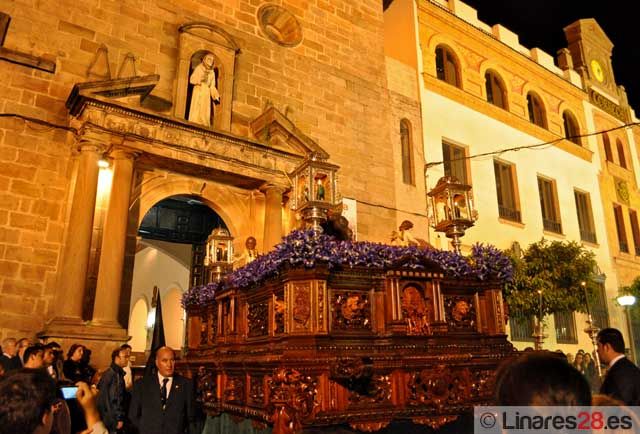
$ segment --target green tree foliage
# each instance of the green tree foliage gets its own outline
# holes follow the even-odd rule
[[[586,287],[590,298],[595,288],[591,278],[596,265],[593,252],[588,251],[580,244],[574,241],[568,242],[542,240],[532,244],[519,256],[512,250],[507,251],[514,266],[514,280],[505,287],[505,297],[511,315],[528,316],[538,315],[540,311],[539,291],[542,291],[542,312],[543,316],[562,311],[586,311],[585,294],[580,282],[586,282]]]
[[[636,300],[640,300],[640,276],[639,276],[634,279],[634,280],[630,285],[621,287],[620,290],[620,294],[623,295],[632,295],[636,297]]]

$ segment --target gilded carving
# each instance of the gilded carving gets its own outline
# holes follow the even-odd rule
[[[368,386],[366,394],[359,393],[356,391],[350,391],[348,398],[351,406],[365,406],[385,404],[391,401],[392,388],[391,377],[390,375],[381,375],[377,374],[372,376]]]
[[[212,342],[217,334],[218,314],[218,310],[217,303],[213,302],[209,315],[210,319],[209,327],[210,333],[209,331],[210,340],[211,338]]]
[[[358,431],[365,432],[375,432],[380,430],[384,428],[389,425],[390,421],[379,421],[377,422],[354,422],[349,424],[350,427]]]
[[[432,369],[424,369],[411,375],[409,382],[409,403],[413,405],[423,405],[440,409],[444,408],[445,405],[461,403],[466,400],[471,396],[472,386],[472,380],[470,372],[467,368],[456,370],[455,371],[444,365],[440,365]]]
[[[407,334],[414,335],[426,335],[431,333],[429,322],[429,308],[426,303],[421,290],[415,286],[409,285],[403,289],[401,302],[402,314],[407,324]]]
[[[451,330],[470,329],[474,329],[476,324],[476,308],[472,298],[463,296],[450,296],[445,298],[445,311],[448,324]]]
[[[212,370],[208,370],[203,366],[199,366],[196,376],[196,400],[202,404],[212,404],[216,401],[217,389],[216,375]]]
[[[208,321],[208,315],[207,313],[203,313],[200,317],[201,318],[200,337],[200,345],[207,345],[208,343],[208,334],[209,330]]]
[[[309,322],[311,314],[311,303],[310,292],[311,292],[309,284],[305,284],[303,285],[295,285],[294,288],[293,315],[293,320],[296,324],[298,328],[309,329]]]
[[[336,329],[346,330],[371,329],[371,312],[369,296],[367,292],[335,292],[332,305],[333,315],[332,327]]]
[[[475,399],[491,399],[494,393],[496,376],[495,371],[489,370],[479,370],[472,373],[471,397]]]
[[[226,380],[224,392],[224,401],[238,404],[242,404],[244,400],[244,382],[242,377],[238,376],[229,376]]]
[[[262,407],[264,404],[264,396],[265,398],[263,376],[251,376],[249,385],[250,391],[249,389],[248,405],[258,407]]]
[[[270,393],[270,398],[269,407],[272,411],[272,420],[274,424],[274,432],[284,433],[301,431],[302,421],[312,416],[318,405],[316,401],[317,389],[317,379],[290,368],[278,368],[274,371],[274,375],[268,380],[268,385]]]
[[[275,296],[274,301],[274,334],[280,334],[285,332],[285,319],[286,305],[283,298],[284,298],[282,294]]]
[[[411,419],[414,423],[427,426],[434,430],[436,430],[448,423],[456,420],[459,416],[442,415],[437,416],[432,416],[418,417]]]
[[[268,333],[268,304],[265,300],[261,302],[253,303],[249,305],[248,320],[248,326],[249,330],[248,333],[249,337],[253,337],[266,336]]]

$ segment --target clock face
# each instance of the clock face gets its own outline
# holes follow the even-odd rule
[[[593,75],[596,79],[597,81],[602,83],[603,82],[605,77],[604,75],[604,71],[601,65],[596,59],[592,60],[590,64]]]

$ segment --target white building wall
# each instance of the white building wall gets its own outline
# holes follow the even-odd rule
[[[574,188],[590,193],[598,245],[584,245],[595,253],[598,264],[607,277],[606,284],[608,303],[612,303],[611,295],[617,293],[617,284],[608,253],[609,248],[605,229],[598,182],[598,161],[588,162],[553,146],[548,146],[537,150],[524,150],[470,159],[470,178],[472,183],[475,203],[479,218],[474,227],[469,229],[463,240],[463,249],[477,242],[490,243],[502,249],[509,248],[514,241],[518,241],[523,249],[544,237],[550,240],[580,240],[574,193]],[[468,147],[468,155],[497,151],[507,148],[537,144],[541,140],[433,92],[421,86],[425,156],[427,163],[442,161],[442,140]],[[493,162],[495,157],[515,165],[522,220],[522,224],[512,223],[499,219],[497,197]],[[543,226],[537,180],[538,174],[556,180],[558,200],[563,234],[559,235],[544,231]],[[577,345],[557,345],[552,318],[547,319],[545,348],[574,352],[578,348],[592,351],[592,346],[586,334],[582,330],[586,327],[584,315],[576,315],[576,328],[579,341]],[[443,165],[427,168],[427,189],[432,189],[444,172]],[[444,236],[431,232],[429,241],[437,247],[447,248]],[[624,325],[615,314],[611,319],[611,326],[623,329]],[[520,349],[533,345],[528,342],[513,342]]]

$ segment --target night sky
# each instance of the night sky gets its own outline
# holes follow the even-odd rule
[[[527,48],[539,47],[556,58],[557,50],[568,46],[562,29],[580,18],[595,18],[614,45],[612,57],[615,78],[618,85],[623,85],[626,89],[631,107],[635,110],[636,116],[640,116],[640,75],[635,69],[640,66],[640,21],[637,14],[627,8],[636,2],[587,2],[576,0],[535,0],[531,1],[515,0],[462,0],[477,10],[479,19],[489,25],[501,24],[520,36],[520,43]]]

